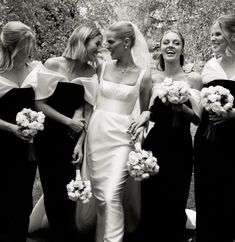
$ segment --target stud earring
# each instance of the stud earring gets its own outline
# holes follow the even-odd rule
[[[126,49],[127,49],[127,46],[123,47]]]

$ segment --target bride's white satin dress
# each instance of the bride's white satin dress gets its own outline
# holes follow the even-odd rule
[[[128,155],[132,148],[131,137],[127,132],[129,126],[132,121],[131,115],[139,95],[140,84],[145,71],[141,71],[135,86],[115,83],[108,81],[103,78],[105,70],[106,63],[104,63],[101,71],[99,91],[97,98],[96,107],[90,121],[87,136],[87,164],[89,168],[94,190],[94,195],[96,199],[97,209],[96,242],[122,242],[124,231],[124,215],[122,201],[123,190],[128,177],[127,165]]]

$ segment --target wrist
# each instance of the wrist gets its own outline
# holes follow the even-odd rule
[[[7,124],[6,125],[6,130],[11,133],[14,133],[14,130],[16,129],[14,129],[16,125],[14,124],[9,123]]]
[[[71,118],[65,117],[64,121],[63,119],[63,124],[69,127],[71,126],[72,120]]]

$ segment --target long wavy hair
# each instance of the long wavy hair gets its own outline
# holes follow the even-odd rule
[[[221,30],[224,37],[227,41],[228,45],[227,46],[225,52],[227,56],[235,55],[235,14],[226,14],[228,15],[223,15],[218,18],[214,23],[218,22]]]
[[[73,32],[70,37],[68,41],[68,43],[62,55],[64,57],[68,59],[77,60],[78,60],[82,63],[88,62],[87,61],[87,52],[86,45],[89,41],[97,36],[101,35],[100,31],[96,26],[92,25],[82,25],[84,26],[77,27]]]
[[[2,29],[2,31],[0,37],[0,72],[3,72],[7,70],[11,70],[13,68],[15,55],[16,56],[20,51],[24,50],[26,54],[30,57],[33,53],[36,44],[36,40],[35,35],[31,28],[28,26],[19,21],[9,21]]]
[[[180,56],[180,65],[183,66],[184,64],[184,57],[183,52],[185,44],[185,40],[183,36],[180,31],[176,30],[169,30],[165,32],[164,33],[161,39],[160,40],[160,45],[161,47],[162,40],[165,35],[169,33],[173,33],[177,34],[180,38],[182,42],[182,54]],[[165,64],[164,59],[162,54],[160,54],[157,59],[158,59],[157,68],[162,71],[166,70],[165,69]]]

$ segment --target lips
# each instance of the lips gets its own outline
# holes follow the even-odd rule
[[[219,45],[219,43],[212,43],[212,47],[215,48],[217,48]]]
[[[171,48],[169,49],[169,48],[165,50],[167,51],[165,51],[167,55],[173,55],[177,52],[173,49]]]

